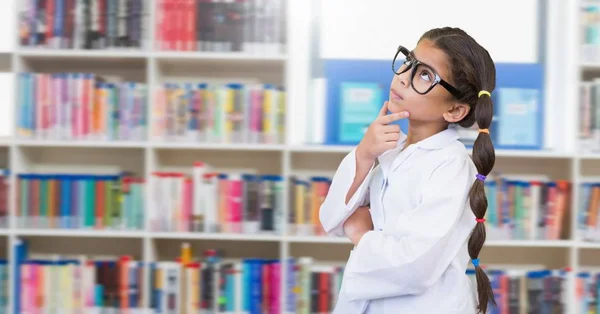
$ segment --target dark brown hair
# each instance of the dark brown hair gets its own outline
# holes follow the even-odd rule
[[[463,96],[456,101],[469,105],[471,109],[468,115],[457,124],[463,127],[471,127],[476,122],[480,129],[489,129],[493,115],[493,108],[492,99],[486,94],[478,95],[483,90],[491,93],[495,87],[496,76],[495,65],[488,52],[463,30],[456,28],[445,27],[430,30],[423,35],[420,40],[429,40],[447,55],[451,72],[451,83]],[[495,152],[489,134],[480,131],[473,145],[472,158],[479,174],[486,176],[492,171],[495,161]],[[486,313],[489,303],[496,305],[492,288],[488,277],[481,267],[475,266],[476,274],[479,312]],[[470,206],[477,219],[484,218],[487,209],[488,203],[484,189],[483,181],[477,179],[471,187],[469,195]],[[468,240],[468,253],[472,259],[477,259],[486,239],[486,232],[484,223],[478,221]]]

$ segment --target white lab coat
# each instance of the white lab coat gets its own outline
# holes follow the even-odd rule
[[[373,231],[366,233],[350,253],[334,314],[352,314],[375,313],[379,314],[438,313],[467,314],[476,313],[475,288],[465,273],[470,260],[467,249],[468,238],[476,223],[468,202],[468,193],[476,177],[477,171],[464,145],[459,140],[456,130],[448,129],[417,143],[413,144],[402,150],[407,137],[403,132],[396,148],[388,151],[378,158],[380,164],[371,169],[367,177],[346,205],[345,198],[355,175],[355,149],[344,158],[336,172],[328,194],[320,209],[320,219],[326,233],[343,236],[343,223],[359,206],[369,204],[374,227]]]

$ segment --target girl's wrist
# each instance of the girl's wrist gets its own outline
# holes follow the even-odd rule
[[[371,165],[375,162],[375,158],[374,158],[370,156],[365,152],[363,150],[361,146],[359,145],[358,145],[355,151],[356,159],[357,163],[362,164],[366,164]]]

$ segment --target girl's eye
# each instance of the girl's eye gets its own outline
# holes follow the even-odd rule
[[[432,79],[432,74],[425,70],[424,70],[419,74],[420,76],[420,78],[428,82],[430,82]]]

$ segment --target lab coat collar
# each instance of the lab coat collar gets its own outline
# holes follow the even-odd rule
[[[451,128],[446,128],[448,129],[442,131],[427,138],[415,144],[417,147],[431,150],[440,149],[452,143],[460,138],[458,133],[455,129]]]
[[[399,140],[396,148],[387,151],[378,158],[379,162],[384,178],[387,178],[388,173],[394,170],[398,167],[417,149],[435,150],[443,148],[460,138],[458,132],[452,128],[448,128],[442,131],[414,144],[410,145],[406,150],[406,154],[398,155],[401,153],[408,136],[401,131]]]

